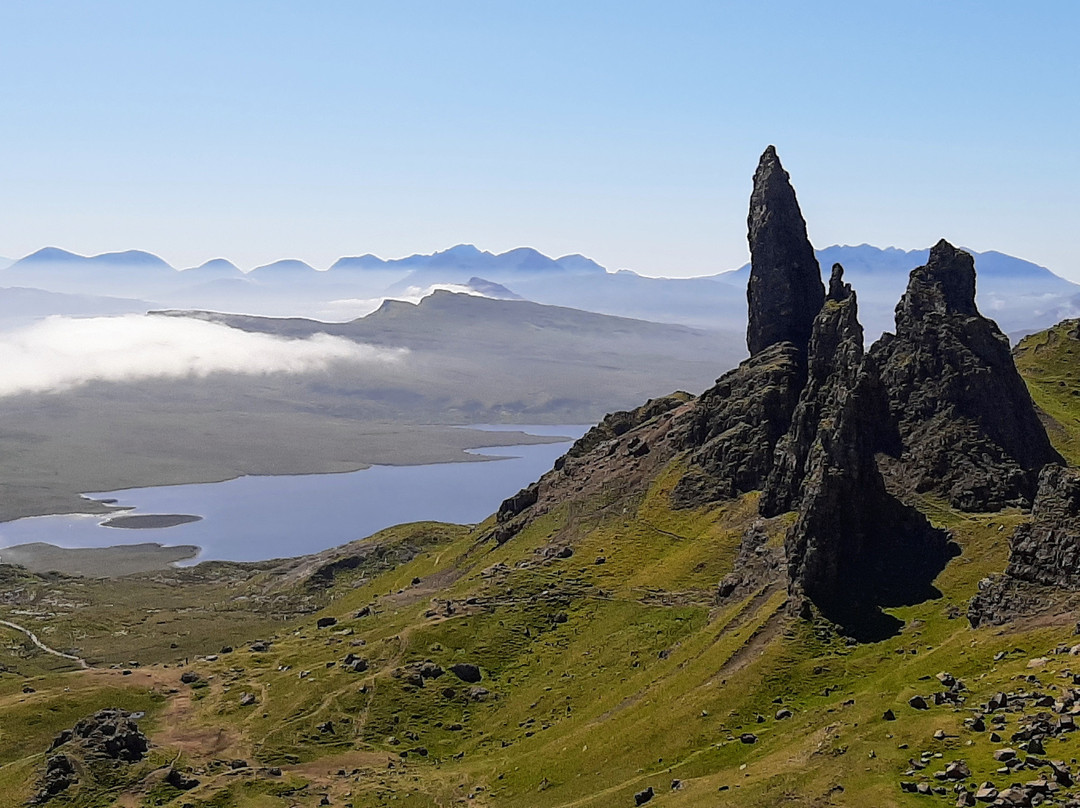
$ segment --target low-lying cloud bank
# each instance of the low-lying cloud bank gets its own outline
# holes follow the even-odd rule
[[[25,328],[0,334],[0,397],[32,392],[58,392],[93,381],[123,382],[142,379],[200,377],[219,372],[241,374],[301,373],[322,370],[335,363],[382,363],[399,361],[408,351],[375,347],[320,333],[300,340],[247,332],[224,325],[190,318],[137,315],[89,318],[50,317]]]

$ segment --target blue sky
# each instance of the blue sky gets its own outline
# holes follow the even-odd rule
[[[816,246],[847,242],[922,248],[943,237],[979,250],[995,249],[1030,259],[1080,281],[1075,235],[1080,214],[1080,48],[1080,2],[722,2],[562,2],[410,2],[68,2],[0,0],[0,256],[17,257],[49,244],[85,253],[140,247],[184,267],[222,254],[246,269],[282,257],[298,257],[322,268],[341,255],[371,252],[390,258],[467,242],[495,252],[526,244],[552,255],[581,251],[609,267],[670,276],[714,273],[746,261],[745,219],[752,172],[762,148],[774,142],[794,181]]]

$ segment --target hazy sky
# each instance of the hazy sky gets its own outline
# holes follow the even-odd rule
[[[980,250],[995,249],[1030,259],[1080,281],[1076,236],[1080,214],[1080,2],[1055,2],[886,2],[723,2],[384,0],[380,2],[109,2],[0,0],[0,256],[19,257],[47,244],[87,253],[140,247],[183,267],[221,255],[245,268],[292,256],[324,268],[341,255],[401,256],[467,242],[495,252],[526,244],[552,255],[580,251],[612,269],[671,276],[715,273],[746,261],[745,218],[751,176],[762,148],[774,142],[794,181],[816,246],[850,242],[925,248],[940,237]]]

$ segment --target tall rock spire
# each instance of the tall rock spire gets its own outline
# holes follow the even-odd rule
[[[789,341],[805,354],[809,342],[814,319],[823,306],[825,295],[818,263],[807,235],[806,226],[787,172],[783,169],[774,147],[770,145],[761,156],[755,175],[748,216],[748,237],[751,254],[751,270],[747,293],[749,312],[747,343],[751,357],[774,343]]]

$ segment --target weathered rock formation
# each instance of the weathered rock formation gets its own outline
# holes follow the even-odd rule
[[[1010,504],[1030,505],[1039,472],[1046,463],[1063,461],[1052,447],[1011,357],[1008,341],[993,322],[979,315],[975,302],[975,274],[972,256],[942,240],[932,248],[927,264],[912,271],[907,290],[896,308],[896,335],[884,335],[870,351],[877,362],[902,444],[898,467],[890,475],[898,485],[914,491],[939,493],[957,508],[974,511],[995,510]]]
[[[783,169],[774,147],[770,145],[761,156],[754,180],[748,218],[748,236],[751,255],[751,270],[747,293],[749,312],[747,346],[752,356],[774,344],[787,341],[804,351],[808,343],[814,319],[823,305],[824,297],[820,268],[807,235],[806,226],[787,172]]]
[[[1041,584],[1080,590],[1080,471],[1052,464],[1042,470],[1032,513],[1032,520],[1017,527],[1010,542],[1010,558],[1006,573],[1015,578]]]
[[[871,454],[886,442],[889,429],[887,408],[873,368],[864,369],[863,330],[857,318],[857,296],[843,280],[843,268],[837,263],[832,269],[828,297],[815,322],[808,350],[807,378],[790,421],[790,428],[777,443],[760,504],[762,515],[769,517],[795,509],[801,497],[803,482],[807,472],[807,461],[823,422],[834,423],[838,414],[836,410],[849,391],[855,395],[854,384],[862,383],[860,404],[862,408],[857,438],[865,444],[865,451]]]
[[[719,597],[732,599],[786,584],[792,607],[805,614],[811,604],[858,636],[872,637],[895,628],[879,608],[920,601],[934,593],[932,582],[956,547],[919,512],[899,499],[913,492],[939,492],[961,508],[984,509],[1031,501],[1036,476],[1045,463],[1057,460],[1011,358],[1006,338],[976,309],[974,266],[971,256],[942,241],[932,249],[927,265],[914,270],[896,315],[897,331],[865,352],[855,293],[843,280],[842,266],[834,266],[827,297],[793,189],[773,147],[768,147],[755,174],[748,223],[752,260],[748,292],[750,357],[695,400],[681,395],[652,401],[637,410],[611,415],[575,444],[554,470],[503,503],[490,536],[502,543],[543,514],[569,503],[571,519],[602,518],[609,505],[643,494],[661,473],[684,467],[669,494],[673,507],[700,507],[760,490],[761,521],[746,529],[735,570],[720,583]],[[796,515],[781,550],[775,540],[783,524],[766,520],[792,512]]]
[[[70,787],[78,782],[78,774],[73,760],[65,754],[48,755],[44,773],[38,783],[38,790],[30,801],[30,805],[39,805],[47,802]]]
[[[1046,588],[1066,593],[1080,593],[1080,471],[1052,464],[1045,467],[1040,475],[1031,520],[1018,526],[1010,539],[1010,557],[1005,573],[980,582],[980,590],[969,605],[968,616],[973,625],[1001,623],[1023,614],[1030,614],[1049,605],[1053,598]]]
[[[691,468],[674,489],[671,503],[676,507],[688,507],[731,498],[761,488],[770,473],[774,446],[787,430],[805,378],[805,363],[800,351],[790,342],[781,342],[765,348],[719,379],[716,385],[701,395],[692,409],[675,426],[673,441],[682,448],[691,450]]]
[[[145,756],[149,745],[146,737],[140,730],[137,723],[129,712],[111,707],[79,721],[72,729],[64,730],[54,739],[50,751],[70,742],[80,745],[87,756],[106,758],[127,762],[137,762]]]
[[[873,360],[864,355],[862,329],[858,321],[856,295],[842,279],[842,267],[833,268],[828,299],[815,321],[808,354],[808,376],[789,430],[777,447],[775,464],[762,501],[762,509],[797,510],[798,516],[784,543],[792,605],[802,609],[808,599],[829,616],[854,630],[873,633],[866,618],[876,615],[876,607],[911,602],[931,593],[930,583],[949,558],[947,535],[932,528],[921,514],[899,502],[887,492],[874,456],[889,428],[885,398]]]

